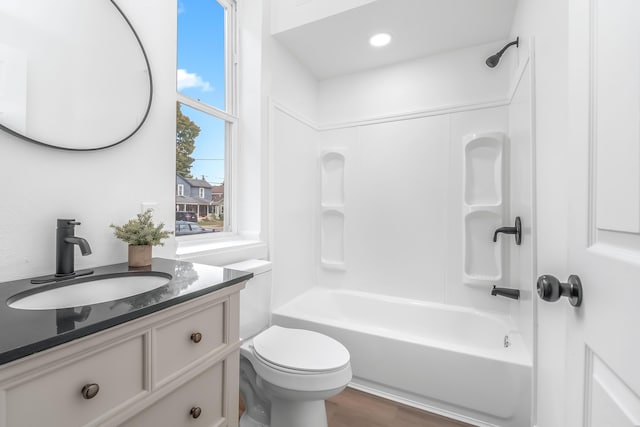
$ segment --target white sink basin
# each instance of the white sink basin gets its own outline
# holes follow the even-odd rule
[[[31,291],[16,295],[9,299],[8,305],[12,308],[26,310],[35,310],[58,309],[77,307],[112,301],[132,296],[153,290],[166,284],[173,278],[166,273],[126,273],[122,275],[106,275],[76,280],[71,284],[54,287],[47,286],[47,289],[35,293]]]

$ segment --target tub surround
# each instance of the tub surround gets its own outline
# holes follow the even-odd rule
[[[73,308],[42,310],[22,310],[9,307],[6,301],[17,294],[36,289],[44,285],[31,284],[30,278],[0,283],[0,322],[6,326],[0,332],[0,365],[112,327],[179,304],[250,279],[254,274],[229,269],[161,258],[154,258],[149,269],[130,269],[126,263],[97,267],[91,277],[116,273],[129,273],[154,271],[169,274],[173,277],[167,284],[148,292],[117,300]],[[59,282],[50,286],[62,286],[79,282],[83,279],[77,279],[64,282]]]

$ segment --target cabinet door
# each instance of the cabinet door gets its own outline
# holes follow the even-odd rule
[[[125,422],[121,427],[156,427],[160,426],[183,427],[209,427],[235,425],[225,418],[227,414],[225,408],[226,400],[224,390],[227,377],[226,361],[222,361],[209,368],[189,382],[179,388],[156,403],[146,410]]]
[[[5,387],[6,425],[10,427],[30,427],[34,426],[61,427],[83,426],[92,421],[107,417],[134,397],[147,392],[145,388],[144,361],[144,336],[140,335],[81,358],[77,358],[54,366],[41,373]],[[83,388],[92,384],[91,391],[87,387],[83,396]]]
[[[196,312],[192,312],[180,318],[173,318],[168,322],[155,328],[154,333],[154,377],[153,382],[155,388],[175,378],[189,368],[191,364],[212,353],[223,349],[227,344],[227,304],[226,300]]]

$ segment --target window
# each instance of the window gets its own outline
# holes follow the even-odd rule
[[[177,195],[180,196],[184,196],[184,184],[177,184]]]
[[[231,176],[231,155],[235,140],[237,122],[235,65],[236,51],[235,17],[236,13],[234,0],[178,0],[178,29],[176,133],[176,180],[188,183],[193,190],[190,194],[184,194],[184,186],[181,193],[179,184],[176,194],[176,210],[198,212],[200,228],[191,228],[190,233],[203,233],[213,231],[232,231],[232,225],[229,216],[221,213],[230,211],[233,198]],[[205,188],[226,188],[227,195],[208,195]]]

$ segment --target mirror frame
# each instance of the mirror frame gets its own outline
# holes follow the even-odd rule
[[[0,130],[28,142],[43,146],[61,150],[82,152],[102,150],[116,146],[124,142],[133,136],[140,129],[147,119],[151,108],[153,96],[153,81],[151,68],[147,53],[138,34],[130,21],[119,6],[115,2],[115,0],[110,0],[111,5],[112,4],[131,30],[140,48],[148,71],[149,89],[149,95],[146,110],[139,124],[125,137],[115,142],[101,146],[89,148],[75,148],[59,146],[29,137],[3,125],[0,122]]]

